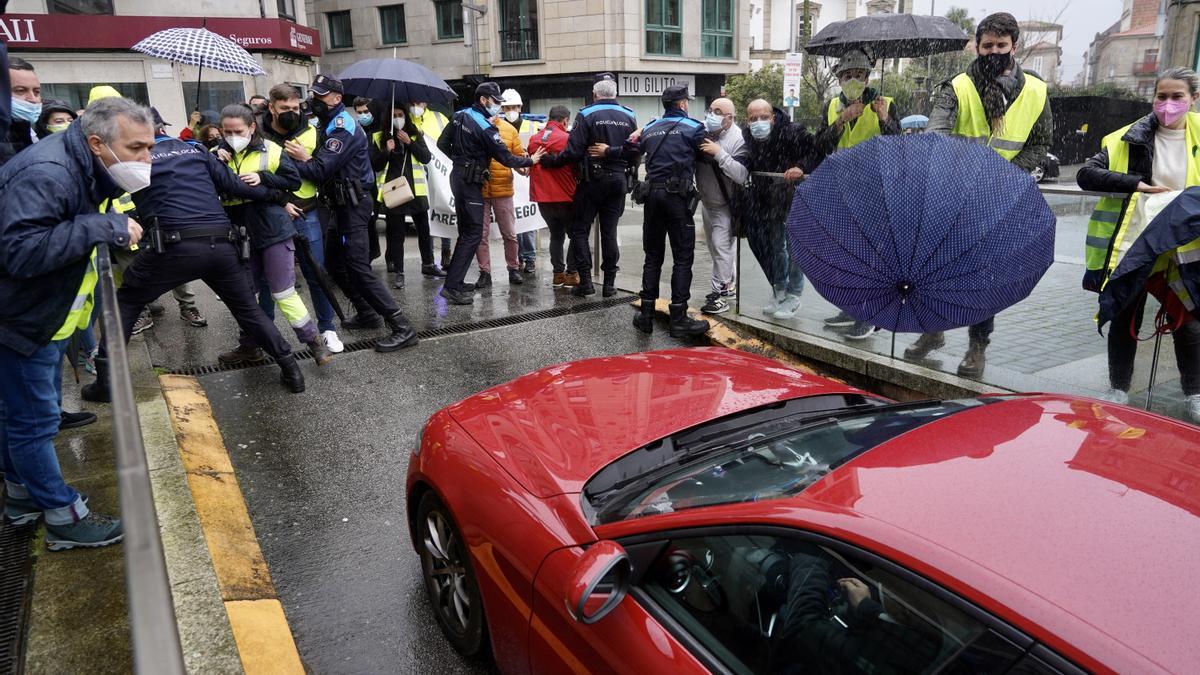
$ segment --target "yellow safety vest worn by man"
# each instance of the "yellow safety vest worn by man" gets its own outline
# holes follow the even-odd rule
[[[961,73],[942,86],[929,121],[928,132],[956,135],[989,147],[1024,171],[1032,171],[1041,164],[1049,150],[1053,128],[1053,122],[1049,107],[1047,87],[1042,80],[1016,67],[1001,81],[1008,85],[1006,99],[1008,104],[1000,123],[994,129],[985,109],[980,91],[971,72]]]
[[[836,145],[837,149],[846,149],[885,133],[879,117],[873,108],[868,103],[859,117],[843,125]],[[832,98],[827,109],[826,123],[830,127],[835,127],[839,117],[847,106],[842,96]],[[894,123],[893,99],[889,97],[878,97],[885,101],[890,113],[889,123]],[[899,129],[896,124],[896,131],[890,133],[897,133]]]

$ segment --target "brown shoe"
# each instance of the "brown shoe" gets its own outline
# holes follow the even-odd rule
[[[562,272],[555,272],[553,276],[553,287],[560,288],[564,286],[566,278],[566,274]]]
[[[572,272],[564,274],[564,286],[569,287],[574,287],[579,285],[580,281],[580,275],[576,272]]]
[[[957,372],[960,377],[976,378],[981,376],[986,366],[985,350],[990,341],[971,338],[968,350],[964,358],[958,367]]]
[[[933,333],[925,333],[912,345],[905,350],[904,355],[904,359],[915,360],[925,359],[929,353],[944,346],[945,340],[943,331]]]

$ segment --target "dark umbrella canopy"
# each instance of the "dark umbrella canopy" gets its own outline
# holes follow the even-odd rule
[[[338,79],[342,81],[346,94],[380,100],[390,100],[406,102],[417,101],[439,103],[451,103],[455,98],[455,93],[446,83],[429,69],[415,62],[392,58],[377,58],[358,62],[350,66],[339,75]]]
[[[796,260],[822,296],[855,318],[896,332],[930,332],[977,324],[1027,297],[1053,261],[1055,218],[1032,178],[989,149],[954,137],[923,135],[883,136],[831,155],[797,190],[788,219],[788,234]]]
[[[872,59],[917,57],[946,52],[962,50],[970,39],[960,27],[945,17],[920,15],[882,13],[834,23],[827,26],[810,39],[805,49],[809,54],[838,57],[849,51],[861,50]]]

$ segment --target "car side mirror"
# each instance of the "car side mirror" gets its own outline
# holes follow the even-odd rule
[[[584,624],[595,623],[612,611],[623,599],[627,593],[632,571],[632,565],[625,550],[614,541],[598,541],[588,548],[572,569],[570,586],[565,600],[568,611],[574,619]]]

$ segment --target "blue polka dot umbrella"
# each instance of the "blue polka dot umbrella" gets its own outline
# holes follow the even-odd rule
[[[932,332],[977,324],[1027,297],[1053,262],[1056,220],[1032,178],[986,147],[943,135],[929,134],[910,136],[883,136],[831,155],[796,191],[787,223],[792,255],[821,295],[854,318],[895,332]]]

